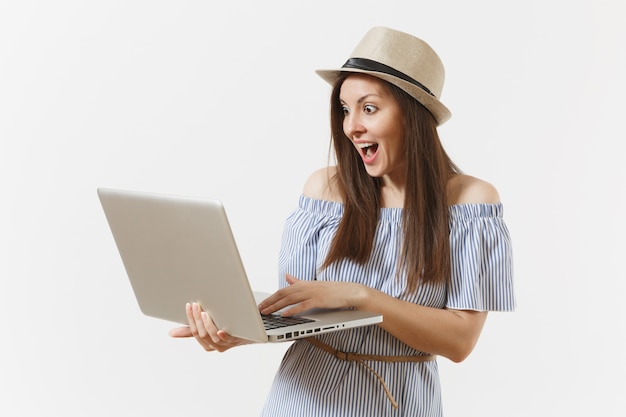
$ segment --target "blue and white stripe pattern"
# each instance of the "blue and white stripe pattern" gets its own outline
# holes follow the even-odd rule
[[[373,253],[367,264],[359,265],[346,261],[316,273],[327,253],[343,212],[343,204],[300,196],[298,207],[287,219],[279,256],[279,283],[285,287],[285,272],[304,280],[350,281],[362,283],[398,298],[431,307],[491,311],[513,311],[515,306],[510,235],[503,220],[501,204],[471,204],[450,206],[450,230],[452,277],[449,285],[421,285],[417,292],[409,292],[405,283],[396,279],[396,262],[401,243],[401,208],[382,208]],[[441,396],[437,362],[410,363],[404,362],[367,362],[385,381],[399,405],[399,409],[394,409],[374,375],[358,363],[341,361],[304,341],[296,341],[289,347],[277,373],[261,415],[265,417],[296,416],[334,417],[391,416],[442,416]],[[322,341],[342,351],[384,355],[418,355],[422,353],[411,348],[376,325],[330,333],[319,337]]]

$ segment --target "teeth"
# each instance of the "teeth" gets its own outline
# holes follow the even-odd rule
[[[376,145],[373,143],[360,143],[356,145],[361,149],[362,149]]]

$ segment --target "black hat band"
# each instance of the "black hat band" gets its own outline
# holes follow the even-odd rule
[[[349,58],[342,68],[348,68],[359,69],[382,73],[394,76],[410,83],[418,87],[430,95],[436,98],[436,97],[429,89],[419,82],[411,77],[391,67],[376,61],[364,58]]]

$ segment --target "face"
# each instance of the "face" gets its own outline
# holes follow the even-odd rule
[[[344,133],[351,141],[361,156],[362,160],[369,175],[393,180],[404,177],[406,158],[403,152],[403,122],[401,110],[382,80],[370,76],[357,74],[348,77],[342,84],[339,98],[344,113],[343,126]]]

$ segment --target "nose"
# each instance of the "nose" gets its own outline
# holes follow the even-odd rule
[[[344,116],[343,123],[343,128],[344,132],[348,138],[352,138],[361,134],[366,130],[357,114],[349,113]]]

